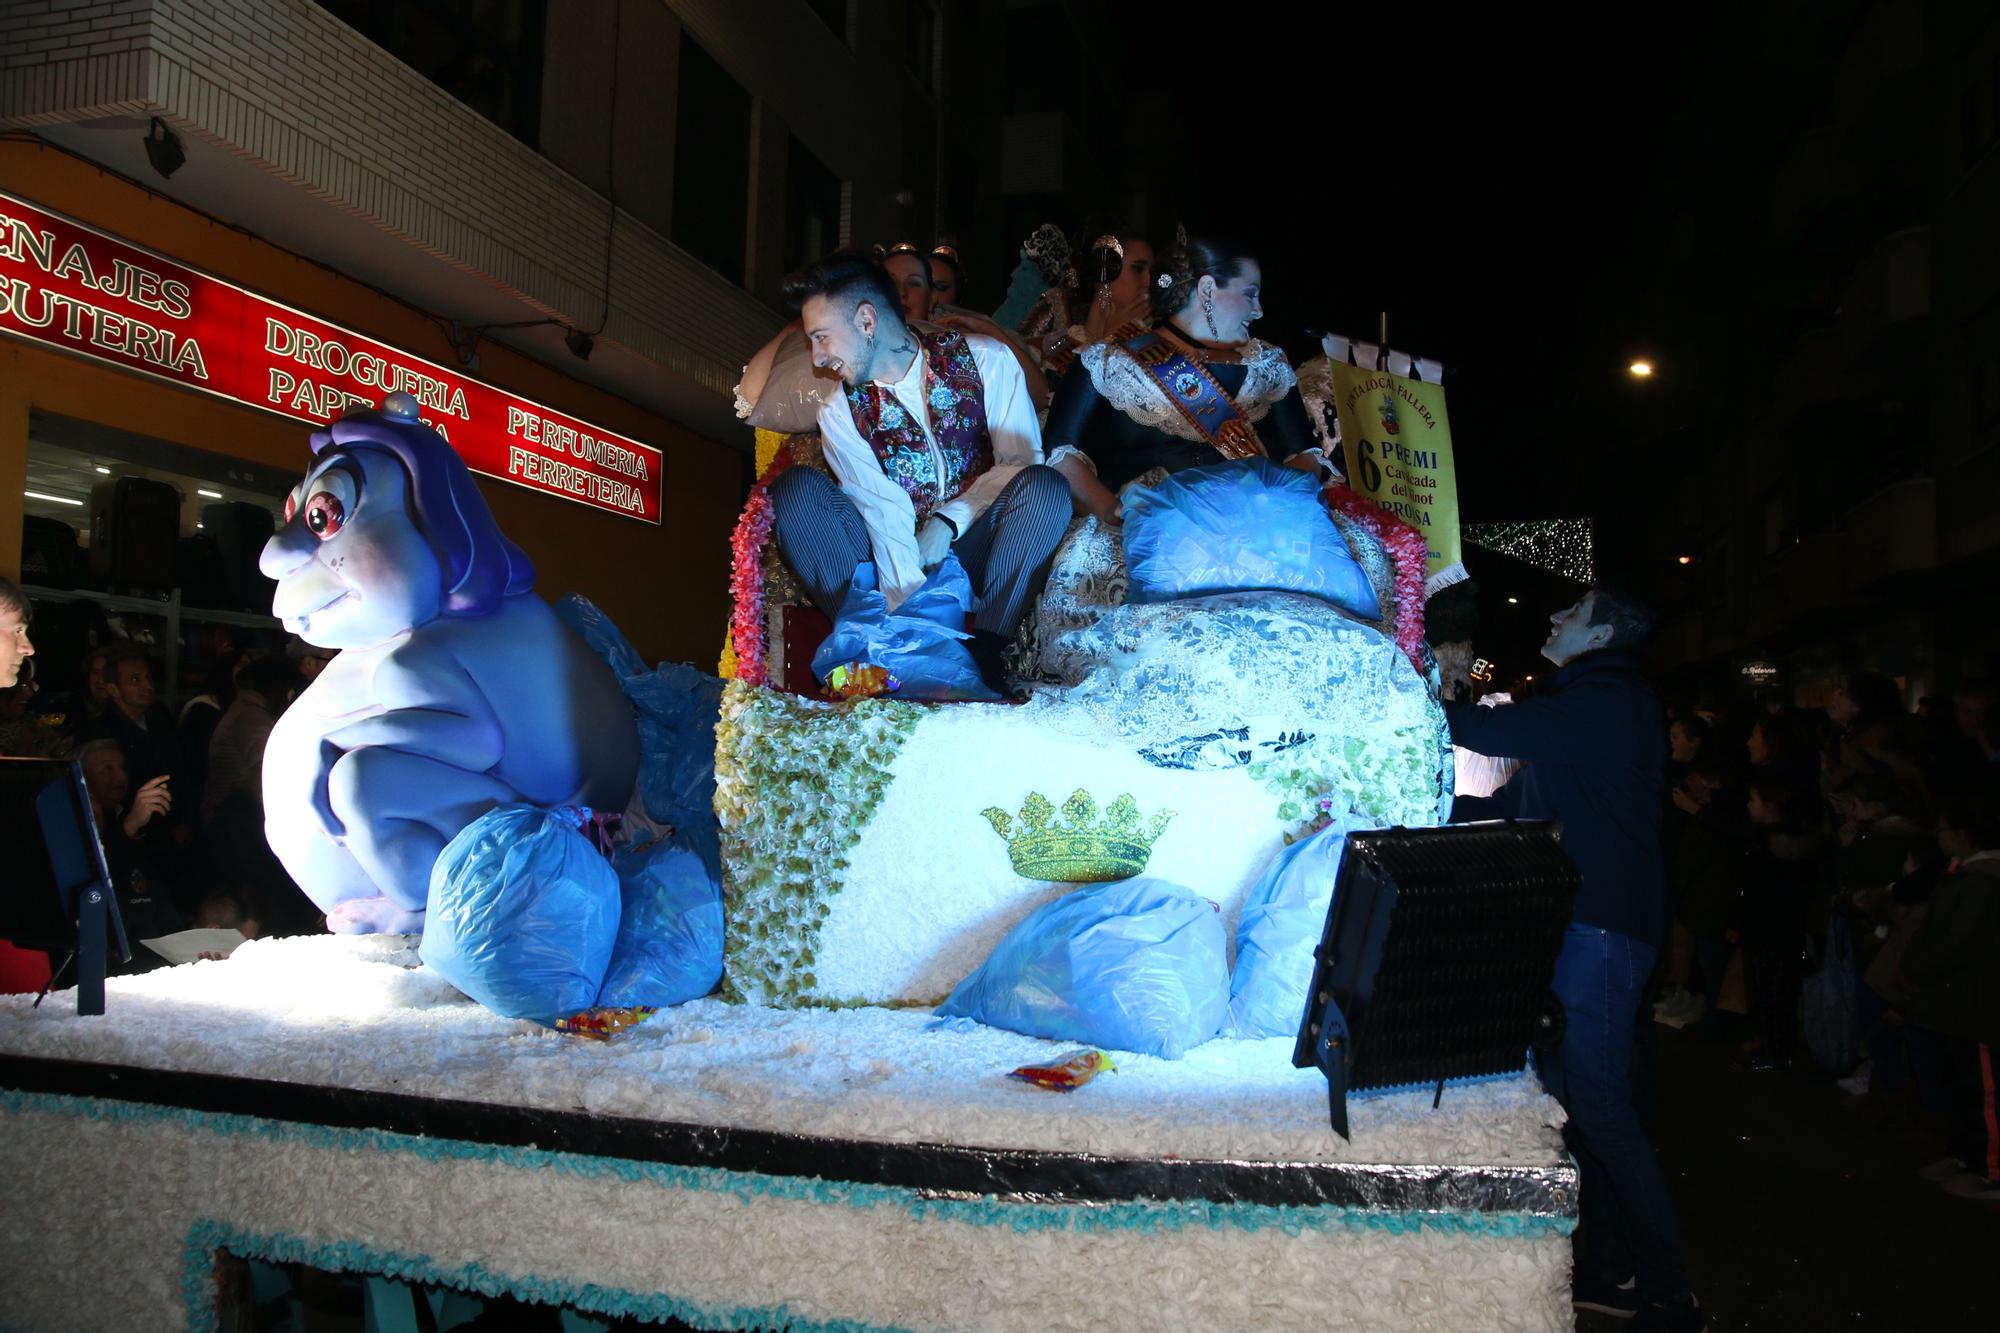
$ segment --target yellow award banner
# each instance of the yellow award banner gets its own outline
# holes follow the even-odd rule
[[[1407,522],[1427,539],[1426,596],[1465,578],[1453,454],[1442,386],[1336,361],[1330,367],[1349,485],[1355,492],[1374,500]]]

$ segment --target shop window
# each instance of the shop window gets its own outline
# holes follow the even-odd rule
[[[751,95],[683,30],[680,48],[671,240],[733,283],[743,283],[748,216]]]
[[[431,80],[461,102],[530,146],[537,145],[542,84],[542,55],[546,9],[545,0],[319,0],[323,7],[405,64]]]
[[[272,585],[257,569],[263,545],[282,520],[282,504],[296,474],[48,414],[31,414],[20,578],[35,605],[38,680],[57,689],[71,689],[82,654],[110,637],[138,642],[154,656],[163,695],[171,705],[222,653],[245,647],[276,648],[286,636],[270,613]]]
[[[787,200],[788,218],[784,268],[787,273],[794,272],[838,247],[841,235],[842,183],[840,178],[795,138],[789,140],[787,164]]]

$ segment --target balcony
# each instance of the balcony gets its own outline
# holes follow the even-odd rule
[[[1823,124],[1804,131],[1793,142],[1771,182],[1768,234],[1775,249],[1788,251],[1810,220],[1831,201],[1834,191],[1834,128]]]
[[[1840,330],[1832,325],[1808,330],[1797,338],[1775,371],[1773,386],[1773,420],[1780,432],[1796,428],[1810,428],[1811,420],[1825,411],[1841,411],[1852,388],[1846,373],[1846,354]]]
[[[1842,539],[1839,533],[1822,533],[1803,537],[1770,558],[1770,576],[1761,582],[1769,595],[1763,606],[1773,625],[1806,613],[1836,606],[1842,599]]]
[[[2000,445],[1985,448],[1952,468],[1952,480],[1943,499],[1940,528],[1944,548],[1939,555],[1948,562],[1985,555],[2000,547]]]
[[[1935,477],[1923,476],[1895,483],[1868,497],[1849,511],[1844,534],[1846,586],[1857,591],[1897,574],[1936,568],[1939,556],[1938,491]]]
[[[1839,152],[1861,179],[1882,183],[1912,183],[1921,181],[1926,155],[1911,149],[1938,131],[1935,120],[1938,97],[1933,81],[1926,77],[1922,0],[1880,0],[1869,8],[1850,38],[1836,74],[1836,121]]]
[[[1920,367],[1929,357],[1927,319],[1931,312],[1930,228],[1913,225],[1885,236],[1861,261],[1845,289],[1841,306],[1840,335],[1847,363],[1851,367],[1864,365],[1892,376]]]

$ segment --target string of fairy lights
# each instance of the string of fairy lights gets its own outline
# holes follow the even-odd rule
[[[1594,548],[1591,521],[1586,518],[1561,518],[1466,525],[1463,536],[1467,541],[1582,584],[1594,582]]]

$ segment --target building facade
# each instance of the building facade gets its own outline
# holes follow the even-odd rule
[[[1734,19],[1694,98],[1679,118],[1631,252],[1604,273],[1587,306],[1585,350],[1565,377],[1563,430],[1596,458],[1592,481],[1607,564],[1631,571],[1666,602],[1660,657],[1713,693],[1761,685],[1816,704],[1844,669],[1878,670],[1900,680],[1910,701],[2000,670],[2000,291],[2000,19],[1992,7],[1947,0],[1773,0]],[[1629,378],[1625,362],[1643,356],[1657,366],[1650,380]]]
[[[103,481],[133,477],[177,490],[180,560],[206,535],[206,500],[276,511],[304,465],[306,434],[382,378],[328,368],[326,347],[339,342],[338,367],[393,364],[437,389],[441,408],[456,384],[500,417],[474,425],[499,442],[472,463],[501,524],[536,560],[545,596],[576,590],[600,602],[648,654],[711,663],[727,613],[727,537],[745,492],[750,438],[733,413],[732,389],[744,360],[785,321],[776,298],[782,273],[842,241],[943,231],[938,91],[944,16],[929,0],[781,0],[749,7],[716,0],[326,0],[0,0],[0,207],[11,229],[0,281],[26,284],[12,323],[1,314],[0,570],[48,577],[51,524],[75,531],[78,567],[56,572],[77,596],[126,594],[256,620],[253,607],[203,607],[184,575],[108,568],[96,535],[121,530]],[[64,276],[41,250],[73,226],[88,232],[86,263],[122,253],[134,269],[177,273],[233,310],[280,311],[290,335],[245,315],[235,329],[205,324],[203,353],[239,366],[241,383],[166,375],[130,340],[47,318]],[[106,314],[181,338],[180,312],[119,307],[97,273]],[[643,461],[655,509],[617,488]],[[197,650],[184,624],[162,654]]]

